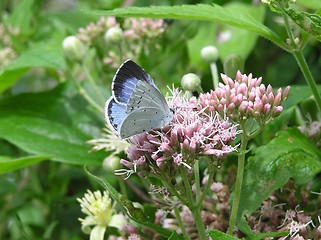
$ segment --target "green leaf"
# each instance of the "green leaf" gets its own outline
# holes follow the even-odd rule
[[[257,234],[253,236],[250,236],[249,239],[252,240],[257,240],[269,238],[283,237],[288,235],[290,233],[288,232],[266,232],[268,233],[263,233]]]
[[[44,46],[39,46],[31,49],[25,52],[17,59],[0,72],[0,92],[2,92],[11,86],[27,71],[31,68],[34,67],[50,68],[54,69],[61,70],[65,68],[65,61],[63,57],[62,50],[60,47]]]
[[[241,56],[245,61],[249,55],[252,51],[256,44],[257,39],[258,35],[253,32],[247,30],[242,28],[236,28],[231,25],[225,25],[221,30],[221,32],[225,32],[230,34],[230,38],[223,41],[222,40],[216,44],[219,50],[219,55],[222,62],[231,54],[236,54]],[[230,11],[237,12],[241,12],[242,14],[250,16],[254,18],[258,23],[262,23],[264,19],[265,15],[265,8],[262,6],[259,7],[235,2],[236,3],[230,3],[224,7]]]
[[[31,19],[33,14],[33,10],[32,8],[34,4],[34,0],[22,0],[24,1],[20,1],[20,3],[15,6],[14,10],[11,15],[10,15],[6,21],[6,24],[13,27],[19,28],[19,31],[25,33],[29,31]]]
[[[311,141],[297,129],[289,128],[286,131],[280,132],[278,136],[267,144],[254,150],[254,156],[250,158],[246,167],[244,177],[237,224],[240,229],[247,234],[250,234],[250,230],[243,218],[241,218],[244,213],[251,213],[256,210],[267,197],[274,191],[281,187],[291,178],[298,184],[303,184],[311,180],[317,173],[321,171],[321,153]]]
[[[77,130],[62,124],[40,118],[14,114],[9,112],[0,112],[0,138],[3,138],[27,152],[38,155],[44,155],[49,156],[53,160],[71,164],[78,164],[82,165],[87,164],[100,164],[106,155],[106,153],[100,152],[89,153],[90,147],[86,142],[91,138]]]
[[[147,216],[145,216],[141,209],[137,208],[135,208],[132,202],[125,197],[118,193],[116,189],[109,183],[108,182],[103,180],[89,172],[87,168],[85,168],[86,173],[108,191],[111,197],[118,205],[122,212],[128,216],[128,218],[140,225],[144,227],[148,228],[168,238],[177,239],[182,239],[178,234],[174,234],[173,231],[168,230],[164,228],[163,228],[159,225],[154,224],[150,222]]]
[[[237,238],[228,234],[222,232],[217,230],[211,229],[209,229],[208,232],[211,238],[211,239],[216,240],[237,240],[240,238]]]
[[[302,11],[297,8],[290,5],[282,10],[286,11],[285,12],[292,20],[294,22],[303,29],[303,30],[317,38],[320,42],[321,40],[321,16],[317,14],[313,14],[303,11]]]
[[[1,174],[12,171],[29,166],[30,165],[40,162],[44,160],[47,160],[49,156],[36,156],[26,157],[15,159],[3,156],[0,156],[0,174]]]
[[[300,5],[305,6],[307,8],[316,9],[320,8],[320,0],[297,0],[296,2]]]
[[[270,40],[287,51],[288,47],[277,34],[251,16],[238,10],[225,8],[215,4],[210,5],[202,4],[196,5],[167,6],[138,7],[120,8],[112,10],[94,10],[96,11],[86,10],[86,12],[90,14],[115,16],[118,17],[137,17],[158,18],[181,19],[197,20],[210,21],[214,21],[228,24],[233,26],[252,31]]]

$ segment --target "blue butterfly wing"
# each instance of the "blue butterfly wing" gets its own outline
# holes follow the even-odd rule
[[[120,66],[115,75],[113,80],[112,89],[114,97],[116,102],[126,105],[129,101],[132,93],[136,87],[139,81],[143,81],[148,83],[155,87],[159,92],[160,92],[153,80],[148,73],[145,72],[141,67],[131,60],[127,60]]]
[[[126,117],[127,116],[126,111],[126,106],[123,105],[116,102],[113,96],[106,102],[105,111],[105,116],[106,120],[114,129],[116,131],[119,133],[121,124]]]

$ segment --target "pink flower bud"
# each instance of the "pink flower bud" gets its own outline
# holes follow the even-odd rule
[[[280,115],[283,110],[283,107],[282,106],[278,106],[274,108],[273,115],[274,118]]]
[[[240,93],[244,95],[246,95],[248,90],[247,85],[245,83],[241,83],[237,90],[238,95]]]
[[[260,112],[258,113],[262,112],[263,108],[263,105],[261,101],[255,101],[254,104],[253,108],[255,112]]]
[[[262,95],[265,94],[265,89],[266,91],[265,87],[264,83],[263,85],[262,83],[259,88],[260,91]]]
[[[282,101],[286,100],[286,99],[288,96],[290,90],[290,86],[288,86],[284,89],[282,97]]]
[[[156,161],[156,165],[159,167],[161,167],[165,165],[166,163],[166,158],[164,157],[160,157],[155,160]]]
[[[268,95],[268,97],[269,103],[273,104],[274,100],[274,96],[273,92],[270,92]]]
[[[272,86],[269,84],[267,87],[267,91],[266,91],[268,94],[272,92],[273,92]]]
[[[264,114],[267,115],[268,115],[271,109],[271,104],[268,103],[264,105],[263,110]]]
[[[279,106],[281,102],[281,93],[280,92],[276,94],[278,95],[276,95],[274,100],[273,103],[274,106]]]
[[[243,113],[247,110],[248,104],[248,102],[244,101],[240,104],[239,111]]]
[[[254,101],[256,96],[255,92],[251,91],[249,94],[248,100],[250,101]]]
[[[262,81],[262,77],[259,77],[257,80],[257,86],[259,86],[260,85]]]
[[[233,112],[235,109],[235,104],[234,103],[230,103],[228,106],[228,108],[227,108],[229,112]]]
[[[236,74],[236,81],[240,81],[242,79],[242,75],[240,71],[238,70]]]
[[[122,165],[130,169],[130,167],[131,169],[133,165],[132,162],[130,162],[124,159],[121,159],[120,162]]]

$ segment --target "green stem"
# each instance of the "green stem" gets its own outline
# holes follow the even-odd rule
[[[199,162],[200,161],[196,160],[194,166],[193,165],[194,169],[195,184],[196,188],[196,202],[199,202],[199,199],[201,195],[200,184],[199,166]]]
[[[184,184],[186,192],[187,199],[188,203],[188,206],[194,206],[194,202],[193,197],[191,185],[190,186],[189,180],[188,178],[186,169],[183,167],[181,170],[181,174]]]
[[[178,198],[178,199],[182,204],[187,206],[188,204],[188,203],[176,189],[169,183],[165,180],[161,182],[163,183],[163,185],[170,190],[170,192]]]
[[[184,237],[184,239],[190,240],[188,239],[190,239],[186,231],[184,224],[182,220],[178,209],[177,206],[173,206],[175,207],[173,208],[176,218],[176,219],[181,230]]]
[[[217,89],[219,81],[218,74],[217,66],[215,62],[213,63],[211,63],[210,66],[212,76],[214,88],[214,90]]]
[[[83,96],[93,108],[94,107],[99,113],[104,114],[104,112],[101,106],[100,106],[90,97],[86,91],[72,75],[71,75],[68,70],[66,73],[67,77],[73,80],[78,90],[79,94]]]
[[[205,227],[201,214],[201,209],[196,207],[194,204],[192,189],[188,179],[187,172],[185,168],[182,168],[181,173],[181,174],[186,191],[186,192],[188,203],[187,207],[189,208],[192,213],[198,230],[199,238],[201,240],[207,240],[206,228]]]
[[[99,98],[102,103],[106,103],[104,102],[106,101],[102,94],[99,90],[95,82],[86,65],[84,64],[82,64],[82,66],[87,77],[89,81],[89,82],[92,86],[94,91]]]
[[[302,49],[297,47],[295,41],[294,37],[292,33],[290,25],[289,20],[286,14],[283,14],[285,25],[293,50],[292,53],[294,56],[311,90],[313,94],[317,104],[319,108],[320,111],[321,109],[321,98],[319,93],[317,89],[317,85],[316,84],[309,68],[303,54]]]
[[[232,207],[230,219],[229,223],[229,227],[227,233],[231,235],[233,234],[233,231],[235,226],[239,205],[240,201],[241,191],[243,179],[244,170],[245,162],[245,157],[248,140],[249,139],[245,137],[247,136],[242,135],[241,143],[240,152],[238,155],[238,165],[236,181],[235,186],[235,193],[233,202]]]
[[[208,191],[212,183],[214,175],[215,170],[215,166],[214,165],[210,166],[209,164],[209,174],[208,181],[205,187],[201,196],[197,202],[196,204],[196,208],[201,208],[203,202],[206,197]]]

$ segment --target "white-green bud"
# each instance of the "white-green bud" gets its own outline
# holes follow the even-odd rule
[[[69,59],[71,61],[80,61],[83,59],[85,52],[85,48],[81,41],[76,37],[74,36],[67,36],[63,41],[63,45],[62,43],[64,54],[68,60]]]
[[[217,61],[219,55],[218,52],[217,48],[214,46],[207,46],[203,48],[202,48],[201,52],[201,56],[204,61],[209,63],[213,63]]]
[[[112,172],[117,169],[119,168],[120,163],[120,159],[119,157],[114,155],[110,155],[110,156],[105,158],[103,162],[103,168],[108,171]]]
[[[116,44],[123,40],[123,32],[121,28],[117,26],[115,27],[113,27],[107,30],[104,36],[104,38],[107,43]]]
[[[193,73],[188,73],[183,76],[181,80],[181,86],[183,90],[192,92],[197,91],[199,91],[201,87],[201,82],[200,77]]]

